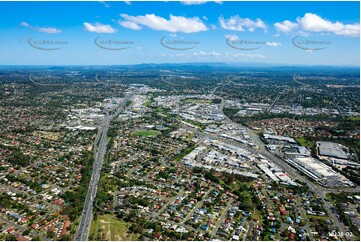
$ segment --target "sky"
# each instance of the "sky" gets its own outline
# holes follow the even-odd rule
[[[337,65],[360,66],[360,2],[227,2],[223,1],[207,2],[194,1],[166,2],[108,2],[94,1],[92,2],[0,2],[0,65],[115,65],[149,63],[223,62],[230,63],[267,63],[287,65]]]

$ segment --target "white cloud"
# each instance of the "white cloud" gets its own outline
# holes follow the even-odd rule
[[[32,26],[26,22],[21,22],[20,24],[25,27],[32,29],[39,32],[54,34],[58,33],[62,33],[62,30],[56,28],[48,27],[44,27]]]
[[[280,23],[280,22],[275,23],[274,25],[277,30],[277,31],[281,32],[288,33],[292,31],[297,28],[298,24],[296,23],[294,23],[288,20],[286,20]]]
[[[207,27],[198,17],[188,18],[181,16],[175,16],[171,14],[169,20],[162,17],[157,16],[154,14],[147,14],[143,16],[142,15],[136,16],[131,16],[127,14],[121,14],[120,16],[124,19],[117,22],[124,27],[138,30],[142,28],[142,26],[146,26],[152,29],[157,30],[164,30],[170,32],[177,32],[192,33],[196,32],[205,31],[209,29]]]
[[[124,1],[124,3],[128,5],[132,5],[131,1]]]
[[[310,36],[310,33],[305,31],[299,30],[295,32],[295,35],[298,36],[306,37]]]
[[[232,54],[226,53],[221,53],[214,51],[207,52],[201,51],[197,52],[194,52],[193,55],[196,56],[203,57],[201,56],[214,57],[219,57],[223,59],[236,58],[243,57],[253,59],[262,59],[267,58],[263,55],[261,54],[257,54],[239,53],[230,53]]]
[[[222,54],[218,52],[214,51],[208,52],[200,51],[198,52],[194,52],[193,55],[196,56],[222,56]]]
[[[264,59],[267,57],[261,54],[248,54],[242,53],[238,53],[231,56],[235,58],[239,57],[243,57],[251,59]]]
[[[238,15],[234,16],[232,16],[228,19],[224,19],[223,16],[219,17],[219,21],[223,29],[238,31],[245,31],[245,27],[246,28],[251,32],[255,31],[256,28],[260,28],[264,30],[265,31],[267,30],[267,26],[265,24],[261,19],[257,18],[255,21],[248,18],[242,18]]]
[[[104,1],[97,1],[102,4],[107,8],[108,8],[111,6]]]
[[[130,21],[118,21],[119,24],[124,27],[127,28],[134,30],[141,30],[142,28],[142,27],[135,23]]]
[[[239,40],[239,37],[237,35],[233,34],[234,35],[225,35],[225,38],[230,40],[233,41]]]
[[[213,2],[218,4],[222,4],[224,2],[220,1],[209,1],[203,0],[205,1],[179,1],[184,5],[199,5],[204,4],[208,2]]]
[[[196,58],[202,60],[211,60],[215,59],[218,61],[222,60],[227,61],[236,61],[234,60],[238,58],[255,59],[264,59],[267,57],[261,54],[243,53],[222,53],[214,51],[208,51],[210,52],[204,51],[197,51],[199,52],[187,53],[166,54],[160,54],[160,56],[165,57],[181,57],[185,59],[190,59],[194,60],[194,58]]]
[[[297,33],[301,33],[306,36],[309,32],[324,33],[322,34],[328,33],[332,33],[337,35],[346,36],[360,36],[360,23],[349,24],[345,24],[337,21],[336,22],[332,22],[317,15],[312,13],[307,13],[302,17],[297,17],[297,23],[286,20],[282,22],[275,23],[274,25],[278,32],[290,33],[297,30]]]
[[[209,26],[211,27],[210,28],[214,30],[218,29],[217,28],[217,26],[213,24]]]
[[[332,22],[317,15],[312,13],[306,13],[302,18],[298,17],[297,20],[303,30],[313,32],[329,32],[333,33],[337,35],[350,36],[359,36],[360,34],[360,26],[358,23],[352,24],[344,24],[340,22]]]
[[[185,53],[181,53],[167,54],[161,53],[160,56],[163,57],[190,57],[189,53],[188,55],[183,54]]]
[[[273,47],[277,47],[281,46],[281,43],[275,42],[266,42],[266,45],[269,46]]]
[[[25,27],[31,28],[31,26],[26,22],[21,22],[20,24]]]
[[[105,25],[100,23],[91,24],[87,22],[84,22],[83,24],[86,30],[90,32],[101,33],[114,33],[117,31],[109,25]]]

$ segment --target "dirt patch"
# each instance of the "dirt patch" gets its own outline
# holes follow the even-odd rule
[[[110,236],[110,231],[107,232],[106,240],[111,240],[111,236],[110,238],[111,234]]]

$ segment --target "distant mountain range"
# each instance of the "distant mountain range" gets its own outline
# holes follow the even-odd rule
[[[317,65],[292,65],[276,64],[252,62],[236,63],[214,62],[190,62],[188,63],[165,63],[161,64],[151,63],[146,63],[130,65],[60,65],[0,65],[0,69],[43,69],[55,71],[77,69],[75,70],[86,69],[114,69],[114,68],[127,70],[131,69],[133,70],[146,69],[150,68],[156,70],[181,68],[182,69],[191,69],[195,67],[199,70],[207,70],[205,69],[220,70],[218,69],[227,70],[244,69],[251,70],[276,71],[274,70],[281,71],[308,70],[330,71],[333,70],[348,70],[359,71],[360,67],[358,66],[339,66]]]

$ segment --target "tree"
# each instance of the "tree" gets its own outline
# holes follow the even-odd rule
[[[71,241],[72,239],[70,234],[64,234],[66,235],[62,235],[60,238],[61,241]]]
[[[241,201],[241,208],[244,209],[248,210],[248,209],[252,208],[253,203],[252,202],[252,198],[251,193],[250,195],[248,191],[244,191],[240,193],[239,194],[239,201]]]

